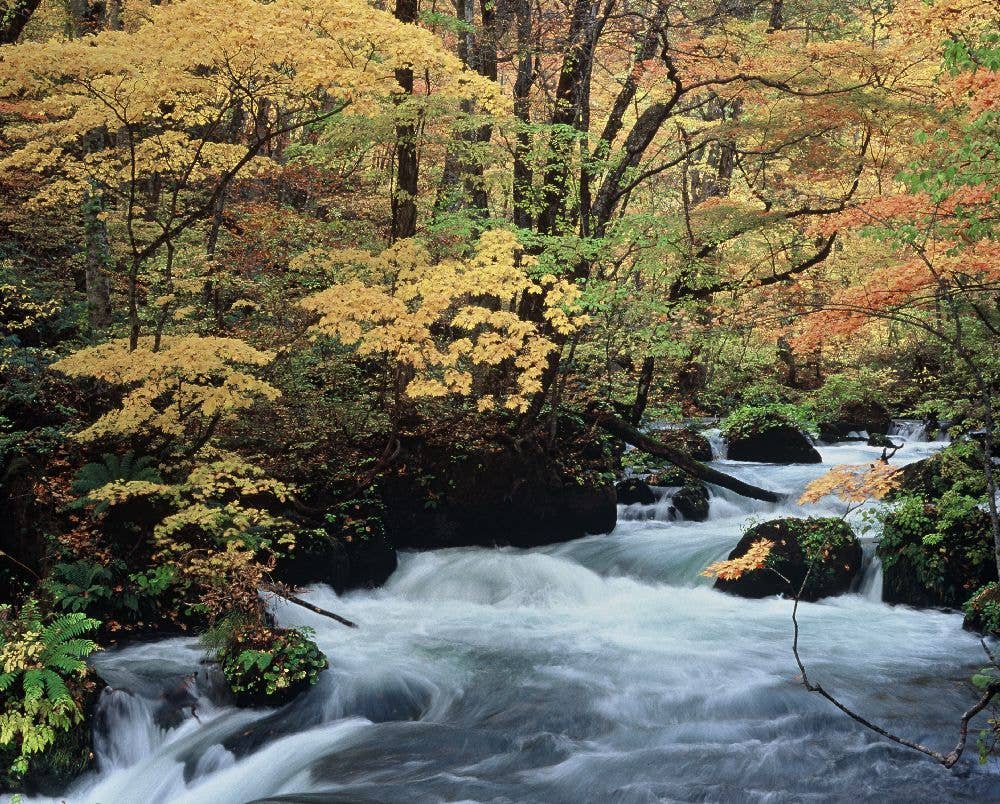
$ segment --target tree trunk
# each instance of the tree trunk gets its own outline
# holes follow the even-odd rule
[[[415,234],[417,217],[418,167],[416,143],[416,126],[411,122],[404,122],[396,126],[396,184],[391,203],[391,237],[393,241],[410,237]],[[396,0],[395,15],[400,22],[412,24],[417,20],[418,0]],[[413,95],[414,79],[412,68],[395,69],[395,78],[402,91],[398,101],[402,102]]]
[[[0,16],[0,45],[9,44],[14,44],[29,21],[32,15],[40,4],[40,0],[14,0]]]
[[[93,184],[83,203],[85,246],[85,288],[89,324],[92,330],[103,330],[110,326],[112,319],[110,296],[110,285],[107,274],[109,259],[108,235],[106,225],[100,216],[103,206],[101,193]]]
[[[630,418],[630,424],[637,427],[640,423],[646,408],[655,368],[655,358],[651,356],[646,356],[641,365],[635,400],[632,407]]]

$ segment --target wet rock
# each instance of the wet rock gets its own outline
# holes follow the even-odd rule
[[[705,484],[697,482],[689,482],[672,496],[672,505],[685,520],[696,521],[705,521],[709,514],[709,493]]]
[[[639,504],[648,505],[655,503],[657,498],[647,482],[636,478],[628,478],[619,482],[615,486],[618,504],[625,505]]]
[[[841,406],[834,418],[819,423],[820,438],[824,441],[834,442],[848,439],[852,433],[864,431],[868,433],[869,437],[886,434],[891,424],[891,418],[887,409],[877,401],[849,402]]]
[[[711,444],[705,436],[690,428],[685,427],[659,430],[651,434],[657,439],[667,445],[685,453],[695,460],[702,461],[710,461],[713,457]]]
[[[381,485],[386,537],[395,547],[421,549],[478,545],[539,546],[612,531],[617,521],[617,497],[611,474],[616,458],[610,445],[597,441],[590,429],[570,422],[560,426],[560,440],[552,447],[542,439],[516,443],[512,440],[467,444],[459,450],[453,442],[430,442],[412,439],[403,444],[399,471],[382,479]]]
[[[397,564],[396,550],[380,532],[351,537],[349,542],[321,530],[298,534],[295,547],[278,561],[272,575],[278,581],[293,586],[303,586],[315,583],[326,583],[339,593],[350,589],[380,586],[395,571]]]
[[[780,425],[766,430],[754,432],[729,439],[727,456],[730,460],[770,463],[820,463],[822,458],[809,439],[802,431],[792,425]]]
[[[775,543],[766,567],[746,573],[736,580],[716,579],[715,588],[727,593],[749,598],[760,598],[778,595],[793,596],[802,586],[808,572],[808,581],[801,594],[801,600],[811,601],[848,592],[862,561],[861,545],[850,527],[839,518],[812,518],[808,519],[782,518],[758,524],[745,533],[736,547],[728,556],[730,560],[744,555],[755,542],[765,538]],[[814,568],[809,572],[810,563]]]

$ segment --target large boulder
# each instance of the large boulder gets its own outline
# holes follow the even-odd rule
[[[729,438],[727,455],[730,460],[770,463],[820,463],[822,458],[807,436],[796,427],[789,425],[780,425],[767,429]]]
[[[371,534],[338,536],[322,530],[297,534],[295,546],[278,560],[272,574],[275,580],[293,586],[303,586],[315,583],[326,583],[339,593],[350,589],[380,586],[396,570],[397,558],[395,548],[385,539],[380,522]]]
[[[655,503],[657,499],[648,482],[632,477],[618,482],[615,487],[618,504],[625,505],[639,504],[648,505]]]
[[[979,447],[971,441],[958,441],[927,458],[904,465],[899,472],[899,482],[897,488],[889,495],[891,499],[915,494],[933,500],[952,490],[966,495],[977,496],[985,495],[986,487]]]
[[[998,579],[989,515],[977,505],[976,498],[964,496],[951,491],[934,501],[914,495],[901,498],[897,506],[887,514],[877,550],[883,569],[883,600],[888,603],[927,607],[960,608],[974,591]]]
[[[468,444],[460,452],[452,441],[431,442],[414,438],[403,441],[398,469],[384,477],[380,485],[386,537],[397,548],[423,549],[475,545],[507,545],[529,547],[571,540],[585,535],[609,533],[617,521],[616,492],[611,478],[615,459],[612,446],[570,421],[561,423],[559,440],[553,448],[541,440],[516,443],[509,439]]]
[[[671,502],[673,507],[684,519],[694,521],[705,521],[709,514],[709,495],[708,490],[704,483],[689,481],[678,490],[672,497]]]
[[[877,401],[854,401],[845,403],[838,408],[832,418],[819,422],[819,433],[822,440],[832,442],[848,439],[851,433],[865,431],[869,437],[887,434],[892,419],[887,409]]]
[[[746,532],[727,559],[731,560],[744,556],[754,543],[764,539],[772,541],[774,545],[765,567],[745,573],[735,580],[716,579],[715,588],[727,593],[749,598],[760,598],[778,595],[793,596],[802,586],[808,572],[808,582],[802,591],[801,600],[811,601],[848,592],[862,561],[861,545],[849,525],[839,518],[781,518],[758,524]]]
[[[710,461],[713,457],[711,443],[704,435],[688,427],[670,428],[658,430],[652,434],[656,439],[698,461]]]

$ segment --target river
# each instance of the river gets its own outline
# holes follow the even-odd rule
[[[919,802],[1000,800],[1000,764],[978,765],[974,745],[954,772],[867,732],[797,683],[791,646],[791,602],[779,599],[745,600],[716,593],[698,571],[731,551],[749,519],[841,512],[835,502],[805,508],[752,502],[713,489],[710,518],[704,523],[668,521],[664,506],[620,508],[618,527],[612,534],[534,550],[468,548],[408,554],[383,589],[338,595],[316,586],[304,596],[359,623],[354,631],[288,603],[274,606],[283,625],[309,625],[332,663],[318,685],[283,710],[243,711],[220,704],[194,639],[171,639],[103,653],[94,662],[114,690],[105,692],[97,754],[100,772],[79,780],[66,797],[78,802],[399,802],[896,801]],[[961,629],[961,615],[883,605],[879,567],[870,559],[854,593],[801,607],[802,653],[812,676],[868,717],[900,733],[941,749],[954,747],[959,715],[975,698],[967,679],[984,659],[976,638]],[[820,447],[824,465],[773,466],[716,461],[726,472],[794,495],[832,464],[872,461],[881,451],[858,445]],[[196,710],[171,711],[162,694],[188,673]],[[911,441],[896,458],[914,461],[941,445]]]

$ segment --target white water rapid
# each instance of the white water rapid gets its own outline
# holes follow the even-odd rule
[[[97,745],[100,771],[75,783],[67,800],[100,804],[175,802],[627,802],[678,801],[763,802],[892,801],[1000,801],[1000,765],[978,765],[974,745],[955,771],[875,737],[799,685],[791,651],[791,602],[779,599],[745,600],[716,593],[698,571],[731,551],[750,518],[841,512],[837,503],[809,507],[755,503],[715,489],[707,523],[665,521],[662,511],[622,511],[615,533],[540,549],[457,549],[402,555],[398,570],[383,589],[337,596],[326,587],[314,587],[305,596],[360,623],[353,631],[288,603],[275,608],[282,625],[310,625],[332,665],[316,687],[284,709],[248,711],[218,704],[194,640],[174,639],[107,652],[94,662],[115,691],[104,693]],[[975,697],[967,678],[983,661],[977,638],[961,629],[961,615],[882,605],[880,569],[869,565],[854,594],[801,606],[802,653],[812,676],[868,717],[908,737],[948,751],[956,742],[958,717]],[[754,483],[793,493],[835,463],[871,462],[881,450],[854,445],[820,448],[825,465],[770,466],[720,461],[717,465]],[[940,445],[908,442],[895,459],[922,458]],[[193,717],[184,693],[197,696]]]

